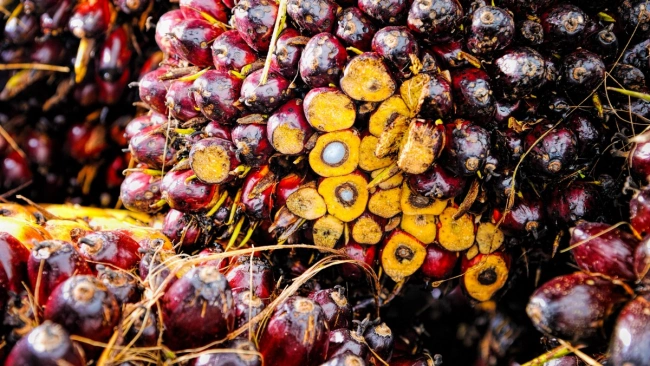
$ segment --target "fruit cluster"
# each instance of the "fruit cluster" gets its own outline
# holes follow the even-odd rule
[[[128,84],[158,66],[163,56],[155,44],[154,32],[146,20],[150,17],[157,17],[170,6],[165,2],[154,7],[154,0],[96,0],[32,0],[18,1],[2,1],[2,9],[5,14],[0,21],[3,30],[0,39],[0,155],[3,161],[0,171],[0,187],[5,191],[17,191],[41,202],[61,202],[68,200],[88,204],[107,206],[116,204],[123,170],[127,168],[130,158],[120,151],[129,143],[123,137],[125,125],[139,109],[132,105],[138,99],[135,90],[129,91]]]

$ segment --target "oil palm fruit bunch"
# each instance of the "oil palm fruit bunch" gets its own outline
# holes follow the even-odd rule
[[[26,0],[3,2],[2,36],[0,40],[0,118],[2,125],[2,192],[18,189],[37,201],[60,202],[67,200],[94,205],[113,206],[117,203],[123,170],[128,167],[130,158],[121,151],[129,142],[123,137],[125,124],[140,110],[132,104],[137,101],[137,93],[128,90],[128,84],[158,66],[162,59],[155,43],[155,32],[147,20],[156,19],[169,7],[166,2],[155,4],[154,0],[117,1]]]

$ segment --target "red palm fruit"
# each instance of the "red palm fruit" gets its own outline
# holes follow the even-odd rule
[[[184,212],[199,212],[209,210],[216,202],[219,197],[220,189],[218,185],[204,183],[197,179],[191,179],[196,174],[191,170],[183,171],[171,171],[165,174],[160,185],[162,193],[162,198],[168,203],[171,208]]]
[[[601,326],[615,310],[621,302],[625,301],[625,297],[620,291],[618,287],[609,281],[580,272],[567,275],[558,276],[542,285],[532,294],[526,309],[527,314],[537,329],[542,332],[571,342],[586,341],[597,337],[602,331]]]
[[[374,268],[376,256],[377,247],[373,245],[361,245],[350,240],[344,247],[343,250],[348,257],[366,264],[370,268]],[[365,278],[365,271],[356,264],[346,263],[341,265],[341,274],[347,281],[358,281]]]
[[[426,246],[409,233],[399,229],[394,229],[384,241],[380,254],[381,265],[385,273],[392,279],[397,282],[410,276],[416,272],[422,265],[426,256]]]
[[[221,272],[223,272],[228,268],[230,260],[226,257],[227,258],[222,258],[209,260],[201,262],[201,266],[213,266],[218,267]],[[210,246],[204,249],[199,252],[198,257],[206,257],[215,254],[222,253],[224,252],[223,247],[219,244],[215,242]]]
[[[302,34],[313,35],[324,32],[331,33],[335,24],[336,18],[341,9],[336,2],[329,0],[289,0],[287,4],[287,14],[293,19],[300,29]]]
[[[650,141],[644,142],[650,135],[648,132],[640,135],[641,142],[634,144],[630,154],[630,168],[633,176],[646,182],[650,181]]]
[[[611,339],[608,355],[612,365],[641,365],[647,362],[650,357],[650,351],[646,345],[650,342],[650,301],[648,295],[641,295],[626,304],[618,316]]]
[[[19,241],[11,235],[5,232],[0,232],[0,293],[8,291],[19,293],[24,290],[22,283],[26,282],[27,270],[27,262],[30,255],[29,250]],[[0,298],[3,298],[2,294],[0,294]]]
[[[289,99],[293,93],[290,87],[291,82],[279,74],[273,71],[269,72],[267,81],[262,86],[261,79],[264,69],[260,69],[248,75],[244,81],[241,88],[240,101],[244,103],[247,108],[253,112],[270,113]]]
[[[400,88],[400,93],[402,98],[410,110],[416,113],[417,117],[428,119],[444,118],[450,115],[453,111],[454,103],[453,105],[451,85],[448,80],[444,78],[441,74],[434,75],[425,73],[421,73],[404,82]]]
[[[230,30],[223,33],[216,38],[212,44],[212,57],[214,66],[218,70],[228,71],[232,70],[239,71],[245,66],[253,63],[258,59],[257,55],[243,39],[238,30]]]
[[[2,178],[2,187],[6,190],[20,186],[29,182],[32,178],[32,173],[29,167],[29,161],[16,151],[12,151],[4,157],[0,171],[0,175]]]
[[[542,14],[540,19],[544,30],[545,42],[555,49],[563,50],[564,49],[571,49],[580,43],[587,34],[587,29],[589,26],[590,20],[586,13],[581,9],[574,5],[568,4],[559,4],[548,9]]]
[[[235,144],[237,157],[248,166],[259,166],[268,164],[269,158],[275,152],[267,136],[267,129],[266,125],[257,123],[239,124],[233,128],[231,132],[232,136],[232,142]]]
[[[237,155],[237,151],[235,146],[231,141],[216,137],[208,137],[195,142],[192,146],[189,156],[189,164],[198,179],[205,183],[212,184],[218,184],[228,182],[237,177],[232,173],[241,163]]]
[[[115,82],[119,80],[124,73],[129,71],[132,52],[130,46],[130,40],[124,27],[118,27],[107,35],[105,41],[99,49],[96,61],[96,72],[102,80],[109,82]]]
[[[458,260],[458,254],[445,249],[436,244],[432,243],[426,247],[426,254],[423,265],[420,269],[421,273],[428,278],[435,281],[449,278],[452,274]]]
[[[501,228],[512,233],[524,233],[529,232],[535,234],[537,231],[545,218],[545,213],[540,200],[535,197],[529,197],[519,198],[517,197],[512,207],[505,216],[501,225]],[[502,213],[495,209],[493,217],[498,222],[501,219]]]
[[[27,261],[27,272],[30,285],[34,292],[34,296],[38,299],[39,303],[44,304],[54,289],[60,284],[69,278],[75,275],[91,275],[92,272],[88,264],[71,243],[58,240],[49,240],[38,243],[34,246]]]
[[[68,28],[77,38],[93,38],[105,33],[108,31],[111,15],[110,4],[108,0],[99,0],[95,1],[83,1],[78,3],[68,21]]]
[[[452,88],[454,95],[454,101],[456,105],[458,114],[470,118],[474,118],[478,121],[490,118],[494,113],[495,108],[494,98],[492,95],[491,82],[490,78],[486,72],[480,69],[471,67],[466,69],[453,70],[451,74],[452,80]]]
[[[254,294],[267,304],[274,290],[275,284],[274,276],[271,266],[267,260],[259,257],[241,256],[231,262],[229,270],[226,273],[226,278],[231,289],[236,290],[252,290]]]
[[[140,99],[150,107],[155,112],[163,114],[167,114],[168,111],[166,101],[167,90],[172,82],[168,80],[164,81],[159,78],[170,70],[165,66],[144,74],[138,82],[139,93]]]
[[[452,173],[439,164],[433,164],[429,170],[421,174],[409,175],[409,187],[414,191],[421,195],[433,197],[437,199],[447,199],[456,197],[464,190],[466,183],[466,177]]]
[[[345,48],[335,36],[329,33],[319,33],[310,39],[302,53],[299,64],[300,76],[305,83],[312,88],[319,87],[324,87],[330,84],[338,84],[339,78],[346,64],[347,58],[347,52]]]
[[[172,27],[176,25],[186,18],[181,9],[173,9],[161,15],[156,24],[155,37],[156,42],[159,48],[167,57],[174,53],[174,50],[171,43],[170,35],[172,31]],[[197,17],[201,17],[200,16],[197,12]]]
[[[54,366],[62,365],[77,366],[87,365],[84,355],[79,346],[72,341],[68,333],[61,325],[49,321],[45,321],[40,325],[36,327],[29,333],[18,341],[9,354],[5,362],[6,365],[31,365]]]
[[[161,231],[166,236],[175,244],[179,244],[183,247],[190,247],[198,243],[202,239],[204,238],[204,233],[200,226],[198,219],[191,215],[177,210],[172,209],[166,214]]]
[[[362,11],[370,17],[384,24],[395,24],[401,22],[404,18],[409,2],[405,0],[385,0],[381,1],[365,0],[359,0],[358,5],[361,11]]]
[[[564,58],[560,71],[562,85],[569,96],[581,97],[587,95],[603,81],[606,69],[605,65],[598,55],[585,50],[577,50]]]
[[[248,45],[256,51],[264,54],[268,51],[278,11],[278,4],[272,1],[260,0],[240,0],[233,9],[233,21],[234,25]]]
[[[636,279],[633,262],[634,252],[639,243],[632,235],[617,229],[612,230],[600,235],[601,232],[610,229],[610,225],[602,223],[593,223],[581,221],[577,223],[575,227],[571,229],[571,238],[570,245],[574,245],[578,243],[583,243],[572,249],[572,253],[578,267],[583,270],[590,273],[599,273],[612,278],[631,281]]]
[[[315,291],[309,294],[309,298],[321,306],[327,324],[329,329],[349,328],[352,324],[352,316],[353,318],[352,308],[345,295],[345,289],[341,286],[335,286],[334,288]]]
[[[35,13],[40,14],[53,6],[57,5],[58,0],[26,0],[22,2],[24,7],[24,11],[27,13]]]
[[[119,80],[114,82],[110,82],[103,80],[102,81],[98,75],[96,75],[95,79],[97,86],[99,90],[98,98],[98,102],[103,104],[112,105],[118,102],[122,96],[124,90],[127,86],[130,79],[130,70],[125,70],[120,76]]]
[[[120,199],[123,205],[129,210],[139,212],[153,213],[160,211],[161,207],[155,205],[162,197],[161,187],[160,189],[161,178],[156,176],[151,176],[141,172],[133,172],[125,177],[120,188]]]
[[[502,50],[508,46],[514,38],[515,34],[515,24],[512,15],[505,9],[492,6],[482,6],[475,10],[472,15],[471,26],[469,30],[469,36],[467,39],[467,47],[472,53],[482,55],[491,53]]]
[[[171,285],[162,298],[161,307],[165,329],[166,345],[173,349],[193,348],[205,345],[210,342],[224,337],[234,328],[235,312],[233,297],[225,277],[219,272],[218,268],[211,266],[202,266],[190,270]]]
[[[458,118],[455,122],[446,126],[448,136],[445,151],[450,162],[449,168],[461,175],[468,176],[474,175],[482,169],[490,152],[489,150],[491,145],[489,132],[483,128],[469,121]]]
[[[215,137],[227,140],[231,140],[231,131],[230,126],[224,125],[215,121],[211,121],[206,125],[205,125],[203,129],[203,133],[208,137]]]
[[[297,74],[299,62],[304,47],[307,41],[295,28],[285,28],[280,34],[276,43],[276,48],[273,54],[270,68],[288,79],[293,79]]]
[[[165,103],[168,108],[171,115],[175,118],[184,121],[191,119],[200,115],[200,112],[195,103],[191,89],[194,81],[176,80],[170,83],[165,98]]]
[[[259,340],[259,349],[264,358],[265,364],[282,364],[286,366],[293,366],[319,364],[325,360],[327,352],[329,334],[322,309],[318,304],[309,299],[293,295],[277,308],[269,320]]]
[[[368,51],[370,50],[373,37],[377,30],[371,19],[367,16],[357,7],[351,7],[343,10],[338,18],[338,24],[334,34],[346,45],[364,51]]]
[[[525,47],[523,48],[517,48],[506,51],[504,55],[495,60],[496,69],[495,80],[504,91],[505,96],[511,99],[518,99],[533,93],[541,88],[545,81],[545,61],[542,55],[534,49]]]
[[[635,192],[629,203],[630,211],[630,222],[634,230],[642,234],[650,233],[650,189],[642,189],[642,190]]]
[[[103,342],[108,340],[113,333],[114,327],[118,324],[120,316],[120,308],[115,298],[108,290],[101,281],[90,275],[76,275],[66,280],[54,290],[49,298],[45,307],[44,318],[62,325],[66,330],[72,334],[88,338],[95,341]]]
[[[149,169],[159,170],[164,167],[172,167],[177,161],[178,151],[172,146],[167,144],[167,137],[164,130],[160,129],[153,129],[140,132],[134,135],[129,142],[129,150],[133,159],[138,163],[147,165]]]
[[[212,66],[212,53],[210,47],[210,43],[224,31],[215,25],[201,18],[188,18],[186,14],[185,19],[171,26],[171,31],[168,36],[172,47],[172,52],[184,60],[195,66],[204,67]]]
[[[478,301],[486,301],[491,299],[507,282],[511,259],[507,253],[503,252],[496,252],[489,254],[478,254],[470,260],[463,256],[461,264],[461,271],[463,274],[462,285],[469,296]]]
[[[389,26],[383,28],[376,32],[372,40],[372,51],[378,53],[388,61],[399,74],[406,75],[410,75],[411,73],[408,68],[412,63],[412,57],[418,57],[419,52],[417,40],[406,26]]]
[[[102,265],[97,265],[96,267],[98,271],[97,277],[106,287],[111,294],[113,294],[119,306],[132,303],[133,304],[141,300],[142,295],[137,281],[134,276],[123,271],[116,271]]]
[[[197,15],[204,16],[206,15],[224,23],[228,22],[228,11],[224,4],[220,1],[200,0],[180,0],[179,5],[180,9],[186,18],[192,17],[196,17]]]
[[[274,114],[270,116],[267,122],[267,133],[268,139],[275,150],[282,154],[289,155],[298,155],[304,153],[307,142],[313,133],[313,129],[308,122],[303,112],[302,99],[292,99],[278,109]]]
[[[463,9],[458,0],[439,0],[435,1],[419,0],[415,0],[411,4],[407,19],[407,23],[410,29],[419,34],[426,34],[431,42],[442,42],[451,39],[454,34],[458,29],[458,26],[463,17]]]
[[[123,337],[121,344],[135,340],[133,345],[137,347],[154,347],[158,343],[159,335],[158,314],[154,311],[147,312],[143,310],[135,319],[129,318],[133,322],[126,333]]]
[[[41,14],[40,15],[40,25],[42,33],[46,35],[58,35],[66,26],[74,8],[72,0],[62,0],[57,2],[57,4]]]
[[[53,64],[55,65],[64,62],[66,55],[66,48],[64,43],[57,38],[51,38],[37,41],[30,52],[30,59],[36,63]]]
[[[553,126],[547,123],[543,122],[536,125],[524,138],[525,146],[527,150],[532,148],[528,162],[530,168],[537,174],[552,175],[557,175],[571,167],[577,157],[577,140],[574,133],[569,129],[565,127],[557,127],[543,137],[540,137]],[[541,141],[536,141],[541,138]]]
[[[128,162],[129,156],[119,155],[118,154],[108,166],[105,171],[106,177],[106,186],[111,189],[120,187],[123,182],[125,178],[123,174],[124,169],[128,168],[129,160]]]
[[[355,355],[349,354],[345,354],[330,358],[326,362],[320,365],[322,366],[364,366],[367,364],[365,360]]]
[[[131,238],[128,233],[120,230],[114,230],[110,231],[98,231],[90,233],[78,240],[79,253],[88,261],[91,262],[93,267],[98,263],[109,264],[128,271],[136,267],[140,260],[139,246],[138,242]]]
[[[25,11],[16,16],[9,18],[4,25],[4,39],[15,45],[22,45],[33,41],[38,33],[39,29],[39,18],[34,14],[27,14]]]
[[[370,326],[364,331],[363,335],[367,345],[373,352],[373,359],[375,354],[385,361],[390,361],[393,352],[394,340],[394,336],[391,329],[384,323]]]
[[[575,135],[578,145],[578,155],[582,158],[588,158],[600,153],[601,146],[604,140],[604,135],[599,125],[585,114],[577,113],[573,113],[570,118],[567,126]]]
[[[369,353],[368,346],[362,334],[360,334],[356,331],[352,331],[345,328],[341,328],[330,331],[327,360],[344,354],[351,354],[366,359]]]
[[[290,173],[279,180],[275,188],[274,210],[278,210],[286,204],[287,199],[291,194],[295,192],[301,187],[305,180],[305,176],[301,176],[295,173]]]
[[[448,68],[456,68],[468,66],[469,62],[464,58],[460,56],[462,52],[467,52],[464,49],[464,43],[460,40],[452,40],[442,43],[437,43],[431,46],[431,50],[436,57],[441,61],[442,65]]]
[[[380,243],[383,237],[387,221],[386,219],[369,212],[365,210],[360,216],[350,223],[349,230],[352,239],[359,244],[372,245]]]
[[[229,352],[209,353],[209,351],[188,363],[191,366],[211,366],[215,365],[234,366],[262,366],[264,363],[260,355],[252,352],[257,352],[257,348],[253,342],[245,339],[237,339],[223,345],[225,349],[232,349],[234,352]]]
[[[529,46],[537,46],[541,45],[544,41],[544,31],[542,26],[539,21],[535,20],[526,19],[516,24],[517,33],[516,36],[516,41],[524,45]]]
[[[138,274],[143,281],[146,289],[146,294],[150,293],[154,293],[158,291],[166,290],[174,283],[178,280],[177,276],[172,274],[174,269],[169,261],[170,259],[175,253],[170,251],[164,251],[153,249],[143,249],[144,255],[143,255],[138,268]]]
[[[34,130],[30,130],[24,137],[23,143],[22,143],[24,152],[29,158],[32,163],[37,165],[40,167],[46,167],[51,165],[54,154],[54,150],[55,148],[54,143],[47,133]]]
[[[240,92],[242,85],[242,80],[225,71],[209,70],[204,73],[195,80],[191,88],[196,105],[201,111],[206,118],[222,123],[226,123],[239,114],[239,110],[235,105],[239,98]]]
[[[620,27],[625,30],[627,34],[633,34],[639,38],[647,38],[650,33],[650,22],[647,15],[647,4],[640,0],[634,0],[630,1],[625,1],[621,2],[617,10],[618,14],[617,20],[620,22]]]
[[[579,181],[577,181],[567,186],[557,186],[554,191],[549,204],[547,206],[547,213],[551,219],[564,224],[571,224],[579,220],[594,220],[599,214],[599,210],[598,203],[600,196],[598,188],[595,185]]]
[[[247,215],[254,220],[270,219],[270,214],[273,207],[273,195],[275,188],[275,182],[269,180],[271,174],[268,165],[263,166],[251,171],[246,177],[242,185],[242,198],[241,202]]]
[[[248,325],[251,319],[252,319],[263,311],[266,306],[265,302],[254,294],[252,290],[241,288],[232,290],[235,306],[236,317],[235,328],[239,328]],[[253,334],[257,331],[257,324],[251,323]],[[248,333],[242,334],[245,338]]]
[[[121,12],[125,14],[132,15],[136,15],[142,13],[147,7],[150,3],[150,0],[112,0],[115,7]]]

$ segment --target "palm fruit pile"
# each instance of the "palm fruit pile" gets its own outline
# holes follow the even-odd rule
[[[585,1],[469,0],[340,0],[181,0],[154,22],[159,58],[132,85],[139,94],[137,117],[121,125],[129,156],[119,168],[126,174],[120,188],[119,203],[132,212],[158,217],[143,232],[108,221],[93,227],[93,215],[36,205],[20,223],[7,224],[16,258],[48,252],[53,245],[41,228],[68,216],[90,227],[67,232],[68,255],[85,259],[87,268],[44,282],[46,259],[9,261],[31,281],[5,281],[6,363],[139,364],[242,365],[438,365],[442,363],[464,365],[646,365],[650,360],[647,281],[649,247],[646,243],[650,165],[650,97],[644,75],[649,70],[650,20],[648,0]],[[27,237],[19,230],[26,224],[43,237]],[[66,343],[47,347],[52,335]]]
[[[0,4],[3,14],[0,18],[0,113],[0,155],[2,159],[0,186],[3,192],[16,191],[43,202],[61,202],[65,200],[94,205],[113,206],[117,203],[123,170],[128,168],[130,158],[122,152],[129,142],[123,137],[125,126],[137,111],[137,92],[127,86],[142,75],[158,67],[162,56],[155,43],[155,30],[149,22],[157,18],[170,6],[167,2],[119,0],[7,0]]]

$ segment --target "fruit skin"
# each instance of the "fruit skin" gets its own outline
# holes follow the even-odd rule
[[[544,31],[542,26],[539,22],[527,19],[523,21],[516,24],[517,35],[516,36],[516,42],[529,46],[538,46],[542,44],[544,40]]]
[[[134,135],[129,142],[129,151],[135,161],[142,164],[146,164],[148,168],[159,170],[166,166],[173,166],[177,161],[177,151],[174,147],[167,143],[168,140],[164,132],[156,128],[152,129],[144,130]]]
[[[32,250],[27,261],[27,271],[30,285],[38,299],[40,303],[45,303],[52,292],[57,286],[69,278],[75,275],[91,275],[92,272],[85,260],[77,251],[71,243],[58,240],[48,240],[36,244]],[[41,264],[44,268],[40,273]],[[37,282],[40,286],[37,288]]]
[[[63,364],[73,366],[81,366],[86,365],[83,353],[75,343],[70,339],[69,335],[63,327],[48,320],[44,322],[29,333],[20,339],[12,349],[5,361],[5,365],[30,365],[57,366]]]
[[[349,328],[352,324],[352,308],[345,296],[345,289],[340,286],[335,286],[334,288],[315,291],[309,294],[309,298],[321,306],[329,329]]]
[[[567,186],[562,186],[558,185],[554,190],[550,202],[547,207],[547,212],[550,219],[556,221],[561,224],[569,225],[579,220],[593,220],[599,216],[599,210],[598,203],[600,196],[599,191],[595,185],[579,181],[577,181]]]
[[[502,223],[501,228],[511,233],[524,233],[529,232],[535,234],[539,230],[540,230],[545,219],[545,212],[541,200],[535,197],[529,197],[525,196],[522,198],[516,197],[513,206],[505,216]],[[501,216],[500,211],[495,211],[495,216]]]
[[[17,293],[22,292],[24,288],[21,282],[26,281],[27,273],[26,264],[30,255],[30,253],[21,242],[11,235],[5,232],[0,232],[0,302],[8,290]]]
[[[577,140],[575,134],[569,129],[561,125],[548,132],[554,125],[543,121],[535,126],[524,138],[526,150],[530,150],[528,166],[534,174],[538,174],[552,176],[557,176],[563,172],[570,169],[577,157]]]
[[[239,124],[233,128],[231,132],[232,136],[232,141],[236,148],[236,154],[240,161],[244,162],[246,165],[255,167],[267,164],[270,156],[273,154],[274,150],[267,136],[267,127],[263,124],[251,123],[253,124]]]
[[[194,82],[187,80],[175,80],[170,83],[165,99],[166,107],[167,106],[172,117],[173,117],[182,121],[186,121],[196,117],[201,114],[196,105],[192,93],[188,93]]]
[[[228,22],[228,11],[222,1],[198,0],[180,0],[179,3],[180,9],[187,18],[202,16],[198,13],[203,13],[208,15],[221,22]]]
[[[532,295],[526,309],[528,315],[537,329],[544,333],[573,342],[586,341],[595,338],[601,334],[601,326],[625,298],[617,286],[608,281],[580,272],[557,277],[540,286]]]
[[[580,113],[574,113],[568,121],[567,126],[574,134],[577,140],[578,146],[578,155],[581,160],[588,160],[595,155],[600,154],[605,136],[598,123],[588,116]]]
[[[568,4],[561,4],[552,7],[542,14],[541,19],[541,23],[544,29],[545,41],[552,47],[559,50],[571,49],[584,39],[588,30],[590,20],[583,10],[574,5]]]
[[[227,71],[232,70],[239,71],[245,66],[257,61],[257,56],[254,50],[250,48],[241,36],[238,30],[229,30],[218,36],[211,45],[213,64],[217,70]]]
[[[323,366],[347,366],[351,365],[360,366],[366,366],[366,361],[362,358],[358,356],[350,354],[343,354],[338,356],[328,359],[328,361],[320,365]]]
[[[171,171],[165,174],[160,185],[162,193],[162,199],[166,200],[170,207],[184,212],[197,213],[208,209],[213,205],[216,198],[218,197],[219,189],[218,185],[201,183],[198,179],[186,180],[195,174],[190,169],[183,171]]]
[[[483,70],[475,68],[464,68],[466,69],[453,70],[451,74],[452,80],[452,89],[454,94],[453,98],[459,115],[473,118],[477,121],[482,121],[491,117],[494,113],[494,99],[492,95],[491,82],[489,75]]]
[[[464,14],[461,4],[456,0],[437,0],[433,1],[419,0],[414,0],[408,13],[407,22],[408,27],[417,34],[426,34],[430,42],[443,42],[449,40],[457,30],[460,22]]]
[[[242,203],[246,213],[251,219],[260,220],[269,219],[273,205],[273,198],[272,196],[275,188],[275,184],[272,184],[262,190],[259,194],[251,195],[251,193],[259,184],[263,184],[263,179],[268,179],[268,175],[271,174],[268,166],[265,165],[250,172],[246,177],[242,185]]]
[[[344,68],[347,60],[347,52],[345,48],[335,36],[329,33],[319,33],[310,39],[302,53],[299,64],[300,76],[305,83],[312,88],[319,87],[324,87],[330,84],[338,84],[338,79]]]
[[[466,177],[449,172],[442,164],[434,164],[429,170],[423,173],[414,175],[409,175],[408,182],[411,189],[421,195],[433,197],[437,199],[446,199],[456,197],[464,190],[466,183]]]
[[[411,63],[411,56],[418,56],[419,51],[418,47],[418,43],[416,39],[406,26],[389,26],[383,28],[376,32],[372,40],[372,51],[377,53],[386,59],[393,68],[403,75],[410,75],[408,67]]]
[[[303,112],[303,102],[299,99],[292,99],[276,110],[274,114],[270,116],[267,122],[267,131],[266,135],[269,141],[276,151],[288,155],[299,155],[304,153],[307,142],[313,133],[313,129],[309,124]],[[291,130],[296,137],[296,141],[290,141],[296,144],[295,146],[290,144],[280,138],[276,140],[274,134],[277,131],[287,133],[287,130]]]
[[[642,235],[650,233],[650,189],[642,189],[639,191],[635,192],[629,203],[630,211],[630,222],[633,228]]]
[[[174,349],[194,348],[204,345],[214,340],[221,339],[234,329],[235,313],[234,303],[231,291],[226,279],[219,271],[217,267],[209,266],[202,266],[190,270],[168,288],[161,300],[161,307],[165,329],[166,345]]]
[[[366,359],[369,353],[368,346],[365,342],[363,335],[345,328],[341,328],[330,331],[329,338],[328,352],[327,359],[330,359],[337,356],[345,354],[352,354],[362,358]]]
[[[174,54],[193,65],[204,68],[205,67],[213,66],[212,58],[212,54],[209,43],[224,32],[221,29],[202,18],[186,18],[171,28],[170,43]]]
[[[445,147],[445,155],[449,162],[448,168],[460,175],[467,176],[472,176],[482,169],[489,154],[489,150],[491,145],[489,132],[483,128],[467,120],[458,119],[454,123],[446,125],[447,135],[447,144]]]
[[[402,21],[408,6],[408,1],[404,0],[382,0],[378,1],[368,0],[360,0],[357,2],[359,9],[372,18],[384,24],[394,24]]]
[[[237,116],[241,112],[235,105],[239,98],[242,85],[242,80],[223,70],[208,70],[196,79],[192,85],[191,89],[196,105],[201,111],[206,118],[223,123],[227,123]]]
[[[120,308],[115,298],[108,290],[101,281],[92,276],[86,275],[78,275],[69,278],[56,288],[49,298],[45,307],[44,317],[63,326],[70,333],[101,342],[107,341],[113,333],[115,326],[119,323]]]
[[[508,50],[502,56],[495,60],[495,79],[498,85],[503,89],[506,96],[511,99],[518,99],[535,92],[541,88],[546,80],[545,72],[546,68],[545,61],[542,55],[537,51],[531,48],[525,47],[521,47]]]
[[[256,0],[241,0],[233,9],[233,18],[234,25],[248,45],[257,52],[266,53],[269,47],[276,17],[278,12],[278,6],[274,1]]]
[[[230,268],[225,275],[229,285],[232,290],[252,290],[254,294],[268,304],[275,287],[275,282],[273,272],[271,267],[267,260],[258,257],[240,256],[236,260],[232,260],[230,264]]]
[[[627,34],[634,34],[635,38],[640,39],[644,39],[650,36],[650,20],[648,17],[648,4],[642,0],[626,0],[621,2],[617,10],[618,15],[617,20],[621,23],[620,27],[624,29]]]
[[[384,323],[373,325],[366,329],[363,335],[366,342],[369,348],[382,359],[386,361],[390,361],[393,352],[394,344],[394,336],[391,329]]]
[[[278,73],[273,71],[269,72],[267,82],[260,86],[263,69],[260,69],[249,74],[244,81],[241,87],[240,99],[251,112],[270,113],[275,109],[285,103],[293,94],[292,89],[289,88],[291,82]]]
[[[127,271],[136,267],[140,261],[139,246],[138,242],[131,238],[129,234],[120,230],[115,230],[111,231],[99,231],[93,232],[79,239],[78,244],[81,255],[90,262],[110,264]]]
[[[356,48],[363,51],[368,51],[371,47],[371,43],[375,34],[377,31],[377,27],[373,24],[372,20],[357,7],[351,7],[343,10],[338,17],[338,22],[335,34],[342,42],[348,46]]]
[[[167,114],[166,97],[167,89],[172,81],[163,81],[158,78],[169,71],[166,67],[161,67],[143,75],[138,82],[138,87],[140,100],[146,103],[153,111],[163,114]],[[143,117],[135,117],[139,119]]]
[[[327,0],[289,0],[287,3],[287,14],[293,19],[304,34],[312,35],[324,32],[332,32],[336,22],[336,17],[341,8],[333,1]]]
[[[128,209],[132,211],[150,213],[154,213],[160,210],[161,208],[153,205],[161,199],[161,187],[160,189],[161,179],[158,177],[154,177],[141,172],[131,172],[123,181],[120,188],[120,198],[124,206]]]
[[[425,276],[434,281],[450,278],[458,260],[457,254],[440,247],[439,245],[433,243],[428,245],[426,249],[427,251],[425,259],[420,271]]]
[[[324,361],[327,354],[329,331],[326,325],[325,317],[321,308],[318,304],[309,299],[297,296],[291,296],[285,302],[276,308],[259,340],[259,349],[264,357],[265,364],[280,364],[288,366],[296,366],[318,364]]]
[[[373,268],[374,266],[377,255],[377,247],[373,245],[361,245],[351,240],[342,248],[346,255],[351,258],[365,263],[369,268]],[[347,281],[358,281],[365,278],[365,271],[355,264],[346,263],[341,265],[341,274]]]
[[[227,349],[232,349],[235,351],[228,353],[207,353],[199,357],[192,360],[189,364],[191,366],[211,366],[215,365],[234,366],[259,366],[263,365],[263,359],[258,354],[244,353],[238,353],[237,351],[257,352],[257,349],[254,343],[245,339],[236,339],[223,345],[223,347]]]
[[[122,271],[116,271],[102,265],[103,266],[97,266],[98,272],[97,278],[101,280],[107,288],[109,292],[115,296],[119,306],[130,303],[134,304],[141,300],[141,293],[139,285],[135,277]]]
[[[650,341],[650,300],[648,294],[640,295],[626,304],[618,316],[614,330],[611,336],[611,341],[609,349],[609,361],[613,365],[617,366],[630,365],[641,365],[647,362],[650,358],[650,354],[647,345]]]
[[[502,50],[508,46],[514,38],[515,32],[515,24],[511,15],[504,9],[492,6],[482,6],[474,11],[472,15],[471,26],[469,30],[469,35],[467,39],[467,47],[472,53],[483,55]]]
[[[589,94],[593,89],[597,87],[604,78],[606,69],[605,65],[599,56],[589,51],[583,50],[578,50],[565,57],[560,69],[560,85],[565,91],[570,98],[576,96],[583,97]]]

